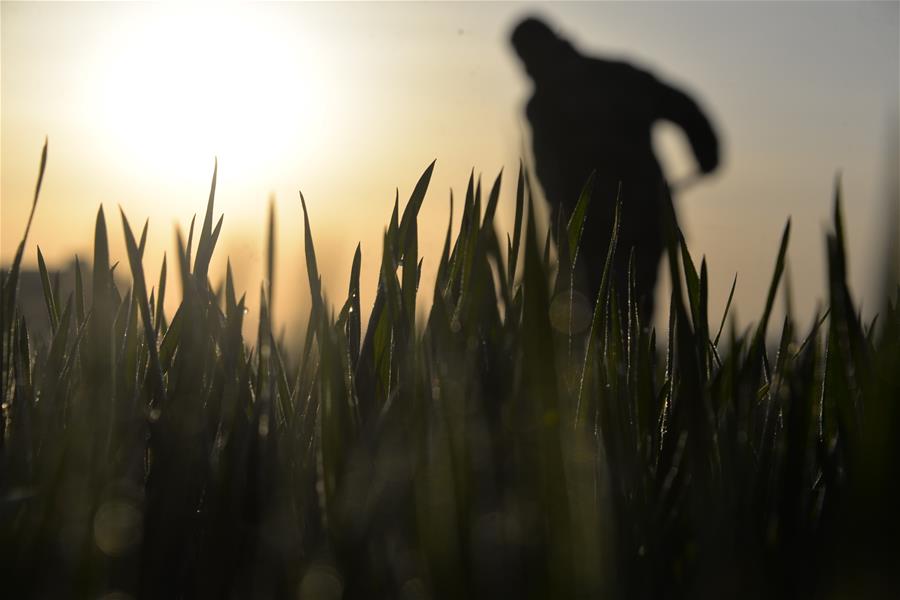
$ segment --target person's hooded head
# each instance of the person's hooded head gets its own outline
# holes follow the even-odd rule
[[[534,17],[529,17],[520,22],[513,31],[511,37],[512,46],[522,61],[527,72],[535,82],[551,78],[557,71],[561,62],[577,54],[569,42],[561,38],[543,21]]]

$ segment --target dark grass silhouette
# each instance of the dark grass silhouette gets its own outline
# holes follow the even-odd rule
[[[713,127],[698,105],[686,93],[627,63],[586,57],[539,19],[529,17],[515,27],[510,40],[535,86],[525,112],[531,127],[536,172],[549,202],[553,223],[564,222],[573,214],[584,183],[593,171],[593,200],[585,222],[586,228],[578,258],[576,285],[593,300],[599,291],[617,196],[621,200],[623,212],[619,238],[620,250],[615,259],[614,271],[622,301],[628,288],[626,278],[630,253],[634,249],[636,289],[642,323],[649,323],[653,313],[654,291],[671,209],[669,190],[651,144],[651,127],[659,120],[672,121],[686,132],[701,173],[710,173],[719,165],[719,145]]]
[[[788,312],[774,352],[764,345],[787,246],[786,228],[759,325],[745,333],[725,328],[726,316],[708,315],[706,262],[696,269],[681,240],[669,239],[668,265],[674,279],[667,347],[657,357],[655,333],[638,327],[636,303],[619,304],[614,271],[606,269],[584,346],[572,330],[551,325],[550,291],[571,276],[569,263],[544,261],[525,173],[518,176],[515,224],[505,258],[493,223],[502,180],[498,177],[485,197],[470,178],[460,233],[447,236],[433,288],[418,281],[417,219],[434,165],[424,172],[401,214],[397,203],[385,232],[378,292],[367,327],[360,321],[358,252],[337,313],[322,295],[309,216],[301,216],[312,307],[302,350],[291,354],[273,337],[265,286],[259,294],[259,328],[254,346],[241,337],[246,301],[234,288],[230,266],[221,283],[212,284],[208,268],[222,224],[214,219],[215,176],[201,227],[182,237],[173,264],[185,293],[174,315],[163,312],[166,262],[154,287],[142,259],[148,231],[137,236],[123,213],[130,289],[120,290],[112,277],[105,215],[97,212],[90,301],[78,266],[74,293],[57,298],[48,270],[41,264],[47,334],[39,340],[17,308],[17,284],[29,228],[1,285],[2,413],[0,431],[0,594],[10,598],[555,598],[669,598],[883,596],[897,587],[900,311],[890,302],[876,325],[861,325],[846,282],[844,239],[839,196],[828,241],[828,311],[804,333]],[[578,249],[584,210],[566,228],[566,243]],[[415,324],[417,297],[434,295],[426,322]],[[619,246],[614,226],[605,262],[613,270]]]

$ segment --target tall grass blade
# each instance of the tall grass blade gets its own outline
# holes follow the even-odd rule
[[[156,331],[153,325],[152,318],[148,302],[145,280],[140,251],[135,241],[134,236],[124,212],[120,209],[128,256],[134,283],[133,296],[139,309],[150,359],[148,376],[150,380],[152,395],[156,406],[167,406],[166,395],[156,337]]]
[[[39,246],[37,247],[37,255],[41,282],[45,303],[48,313],[49,320],[51,325],[51,332],[56,333],[59,323],[59,315],[45,262]]]

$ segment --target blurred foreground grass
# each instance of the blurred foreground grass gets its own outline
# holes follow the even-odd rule
[[[459,235],[448,228],[434,289],[419,289],[417,218],[434,165],[426,169],[401,213],[397,203],[385,233],[378,291],[367,327],[362,325],[359,295],[360,250],[355,255],[346,298],[334,305],[322,295],[311,226],[303,203],[305,249],[312,304],[302,351],[290,354],[273,335],[267,308],[274,269],[270,238],[267,283],[261,288],[258,338],[253,348],[241,336],[246,300],[235,291],[229,266],[222,288],[211,287],[208,268],[223,221],[214,219],[215,172],[202,225],[181,236],[176,264],[184,297],[171,319],[163,312],[166,261],[154,287],[142,259],[148,227],[137,236],[122,213],[132,286],[123,292],[113,282],[103,210],[97,216],[89,291],[78,268],[74,293],[63,299],[38,254],[50,334],[35,337],[17,308],[17,284],[31,220],[2,286],[2,416],[0,428],[0,588],[7,598],[361,598],[780,597],[883,594],[898,587],[900,312],[892,302],[874,324],[861,323],[847,286],[839,190],[828,244],[828,310],[803,331],[788,313],[775,348],[765,347],[769,320],[784,265],[789,230],[786,226],[764,312],[755,328],[743,333],[727,329],[727,313],[709,321],[705,259],[697,270],[672,219],[667,266],[674,282],[666,347],[657,353],[656,333],[640,323],[631,295],[613,290],[612,255],[630,250],[611,242],[599,298],[587,304],[570,290],[591,182],[558,242],[558,259],[550,265],[549,238],[538,240],[527,177],[518,173],[514,231],[504,241],[494,229],[501,178],[486,193],[470,178]],[[434,298],[426,321],[416,324],[417,295]],[[45,146],[34,202],[36,206],[47,156]]]

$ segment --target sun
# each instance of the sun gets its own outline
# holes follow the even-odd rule
[[[327,143],[329,130],[339,121],[330,112],[333,81],[316,56],[321,53],[314,38],[296,29],[288,31],[271,15],[247,5],[177,7],[165,4],[136,26],[124,28],[109,48],[99,48],[95,83],[100,91],[98,120],[120,159],[158,167],[175,177],[207,168],[214,154],[248,177],[262,176],[262,171],[277,163],[291,149],[299,146],[309,148]]]

